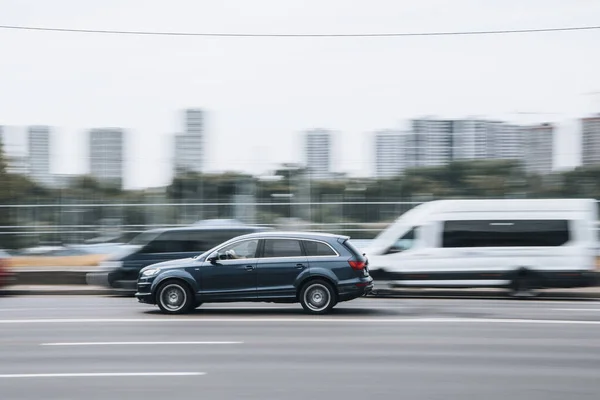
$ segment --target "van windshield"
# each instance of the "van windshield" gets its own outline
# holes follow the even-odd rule
[[[430,212],[430,210],[434,204],[434,202],[421,204],[415,207],[401,215],[399,218],[386,229],[379,233],[377,237],[373,239],[373,245],[378,246],[387,247],[395,243],[401,235],[413,228],[414,226],[422,221],[422,217]]]

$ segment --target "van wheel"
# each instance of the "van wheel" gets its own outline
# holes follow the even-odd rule
[[[311,314],[315,314],[319,315],[328,313],[337,303],[336,293],[331,284],[323,280],[312,280],[302,287],[299,298],[301,304],[305,311]]]
[[[195,304],[192,292],[184,282],[171,280],[161,284],[157,291],[157,304],[163,313],[172,314],[181,314],[189,312]]]
[[[517,274],[513,279],[510,286],[510,295],[516,298],[523,299],[537,297],[539,294],[539,290],[538,292],[539,285],[536,284],[536,280],[532,273],[526,270],[520,270]]]

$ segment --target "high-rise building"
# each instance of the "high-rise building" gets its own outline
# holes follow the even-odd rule
[[[185,132],[188,134],[194,134],[201,135],[204,130],[204,111],[200,109],[186,109],[185,112]]]
[[[175,135],[174,169],[175,174],[178,175],[187,172],[191,172],[202,173],[204,166],[204,114],[202,110],[198,109],[189,109],[185,111],[185,133]]]
[[[23,138],[25,137],[23,128],[14,126],[2,125],[4,126],[0,126],[0,141],[2,144],[2,149],[7,173],[11,174],[28,175],[30,171],[29,157],[28,156],[26,146],[17,143],[19,138]]]
[[[522,143],[523,132],[522,127],[505,123],[500,121],[478,120],[456,120],[453,125],[453,160],[501,159],[510,159],[521,160],[523,156],[523,141]]]
[[[553,168],[554,128],[552,124],[545,123],[537,125],[524,127],[524,162],[525,170],[529,173],[544,175],[551,173]]]
[[[124,133],[122,129],[118,128],[99,128],[97,129],[92,129],[89,133],[90,159],[90,174],[102,184],[118,187],[122,187],[123,183],[124,167]]]
[[[585,166],[600,165],[600,113],[596,116],[584,118],[581,120],[582,128],[582,165]]]
[[[447,120],[428,119],[418,119],[412,121],[412,133],[407,136],[406,140],[406,167],[438,166],[447,164],[452,160],[453,154],[453,121]]]
[[[472,160],[489,158],[493,147],[492,143],[496,126],[496,122],[481,120],[457,120],[453,122],[452,132],[453,136],[453,145],[452,156],[453,160]]]
[[[389,130],[375,132],[375,169],[376,177],[381,178],[390,178],[401,174],[404,170],[406,156],[405,141],[406,136],[403,132]]]
[[[332,135],[331,131],[320,129],[314,129],[305,132],[304,137],[304,142],[305,164],[312,179],[327,179],[331,178],[332,150]]]
[[[50,141],[51,131],[49,126],[31,126],[28,130],[28,144],[29,166],[29,175],[32,180],[37,183],[44,186],[51,186],[53,183],[53,177],[50,171]]]
[[[492,149],[491,153],[493,158],[500,159],[509,159],[522,161],[524,156],[524,126],[505,123],[500,123],[495,127],[494,138],[491,143]]]

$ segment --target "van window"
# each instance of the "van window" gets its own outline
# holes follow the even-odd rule
[[[442,240],[442,247],[450,248],[465,247],[551,247],[565,245],[570,239],[568,221],[564,220],[512,220],[484,221],[475,220],[471,221],[445,221]]]

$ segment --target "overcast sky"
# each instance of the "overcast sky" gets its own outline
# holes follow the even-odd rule
[[[86,128],[119,126],[128,130],[126,186],[133,187],[165,185],[171,177],[172,135],[183,129],[182,108],[197,107],[207,110],[208,169],[217,171],[237,169],[259,174],[282,162],[300,161],[299,132],[319,126],[335,130],[335,169],[360,174],[370,171],[372,158],[369,136],[376,129],[405,128],[410,118],[429,115],[450,118],[478,117],[501,118],[515,122],[558,121],[561,127],[556,143],[558,168],[576,164],[579,156],[577,118],[600,110],[600,94],[595,97],[586,93],[600,91],[600,31],[508,35],[389,38],[225,38],[133,36],[0,30],[0,125],[42,124],[56,126],[53,173],[82,173],[86,171]],[[598,24],[599,0],[351,0],[84,0],[0,0],[0,25],[22,25],[63,28],[250,33],[338,33],[450,31],[562,27]],[[516,112],[548,113],[553,115],[520,115]]]

